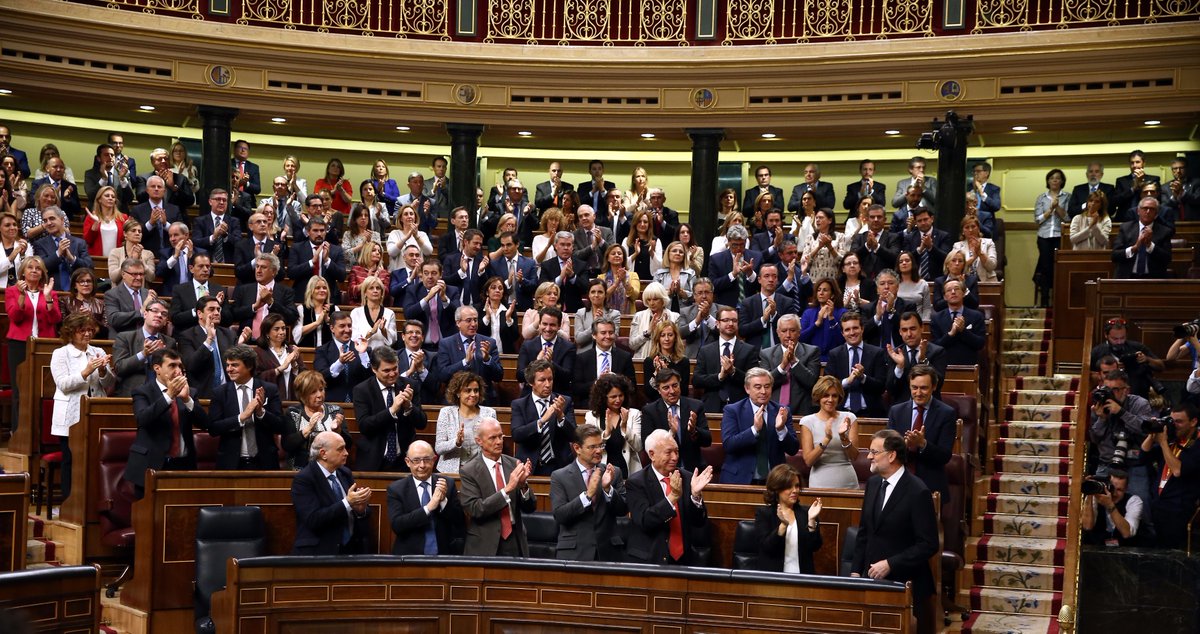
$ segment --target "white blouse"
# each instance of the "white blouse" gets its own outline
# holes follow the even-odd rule
[[[56,436],[63,437],[69,436],[69,428],[80,420],[80,399],[85,394],[92,397],[103,397],[116,383],[116,375],[106,367],[99,368],[91,373],[86,380],[82,376],[82,372],[92,357],[104,357],[107,352],[97,347],[89,345],[86,351],[69,344],[56,349],[53,353],[51,360],[51,371],[55,386],[54,402],[51,425],[51,433]]]

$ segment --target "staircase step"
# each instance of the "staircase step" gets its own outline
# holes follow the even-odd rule
[[[1041,440],[1070,440],[1073,424],[1065,422],[1038,422],[1017,421],[1002,423],[997,426],[999,433],[998,438],[1017,438]]]
[[[1015,378],[1013,389],[1026,390],[1024,389],[1037,390],[1064,390],[1077,391],[1079,387],[1079,377],[1070,375],[1057,375],[1053,376],[1027,376]]]
[[[1017,421],[1038,422],[1042,421],[1063,422],[1072,422],[1075,408],[1071,406],[1057,405],[1007,405],[1004,409],[1004,420],[1012,422]]]
[[[1065,517],[1069,512],[1068,498],[1061,496],[1043,496],[990,493],[985,496],[986,512],[1054,518]]]
[[[33,515],[29,515],[27,518],[27,538],[40,538],[44,536],[45,524],[44,520]]]
[[[1011,472],[1016,473],[1046,475],[1067,475],[1069,467],[1069,458],[1024,456],[1011,456],[997,455],[994,459],[993,468],[994,472],[999,473]]]
[[[1006,317],[1013,318],[1036,318],[1044,320],[1050,319],[1053,316],[1052,309],[1042,307],[1028,306],[1021,307],[1017,306],[1008,306],[1006,312]]]
[[[962,625],[961,632],[971,634],[1058,634],[1059,630],[1056,617],[1052,617],[1023,614],[1008,614],[985,612],[976,612]]]
[[[1027,336],[1010,338],[1008,335],[1010,331],[1006,331],[1002,345],[1001,352],[1020,352],[1031,353],[1048,352],[1050,342],[1048,338],[1034,334],[1036,331],[1021,331],[1029,333]]]
[[[975,555],[972,561],[977,562],[981,561],[1022,565],[1028,564],[1046,566],[1064,566],[1066,541],[1062,539],[1051,539],[1032,537],[1022,537],[985,534],[976,538],[967,538],[967,548]]]
[[[979,533],[1014,537],[1065,538],[1067,533],[1067,518],[1062,517],[1054,518],[1026,515],[1017,515],[998,513],[986,513],[983,517],[978,519],[976,529]]]
[[[1014,390],[1008,393],[1008,401],[1009,405],[1075,406],[1078,401],[1078,394],[1072,391],[1054,390],[1029,390]]]
[[[1024,364],[1035,365],[1039,367],[1045,367],[1048,359],[1048,352],[1040,351],[1036,352],[1018,351],[1001,351],[999,354],[1000,362],[1006,364]]]
[[[1008,327],[1003,329],[1004,336],[1004,340],[1008,341],[1029,340],[1034,340],[1038,341],[1045,340],[1049,340],[1052,336],[1052,330],[1037,324],[1036,326],[1027,328],[1019,327]]]
[[[968,568],[973,586],[982,587],[1010,588],[1020,590],[1061,591],[1064,577],[1064,568],[1058,567],[1020,565],[986,562],[977,562]]]
[[[1058,440],[1043,440],[1016,438],[1008,438],[997,441],[996,453],[1008,456],[1068,457],[1071,455],[1072,441]]]
[[[977,587],[971,590],[971,606],[973,610],[1017,614],[1031,614],[1056,617],[1061,606],[1062,597],[1060,592],[1033,590],[1021,590],[1001,588]]]
[[[1040,363],[1034,363],[1014,362],[1001,359],[1001,373],[1002,377],[1007,378],[1043,374],[1046,370],[1046,362],[1043,358]]]
[[[1049,496],[1059,496],[1066,495],[1069,491],[1069,480],[1067,476],[998,473],[991,476],[989,480],[989,492],[994,493],[1024,495]]]
[[[45,538],[27,539],[26,556],[26,566],[45,563],[54,564],[58,563],[57,557],[62,551],[62,544]]]

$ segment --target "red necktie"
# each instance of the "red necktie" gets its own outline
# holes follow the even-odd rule
[[[175,399],[171,399],[170,412],[172,435],[168,455],[173,458],[180,456],[181,448],[181,443],[180,424],[178,403]]]
[[[510,509],[506,506],[501,513],[501,539],[507,539],[512,533],[512,521],[510,515]],[[504,483],[501,471],[500,463],[498,460],[494,465],[495,482],[496,490],[501,491],[504,487]]]
[[[915,421],[913,424],[912,431],[919,431],[923,429],[924,419],[924,406],[918,405],[917,408],[917,416]]]
[[[672,559],[676,561],[680,561],[684,553],[681,516],[680,518],[681,511],[677,508],[675,514],[670,521],[669,552]],[[666,488],[666,495],[670,496],[672,489],[669,478],[665,477],[662,480]]]

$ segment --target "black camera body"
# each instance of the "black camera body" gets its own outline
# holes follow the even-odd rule
[[[1141,421],[1141,431],[1146,434],[1154,434],[1162,432],[1168,427],[1173,424],[1173,419],[1169,416],[1161,416],[1163,417],[1151,418]]]
[[[1181,339],[1187,339],[1196,336],[1200,331],[1200,319],[1195,319],[1188,322],[1178,325],[1173,328],[1173,333],[1176,338]]]
[[[1094,404],[1103,404],[1110,400],[1116,401],[1115,395],[1111,387],[1100,385],[1093,390],[1091,397]]]
[[[1081,484],[1081,491],[1083,495],[1099,495],[1107,493],[1111,493],[1112,488],[1111,483],[1108,477],[1097,477],[1085,478]]]

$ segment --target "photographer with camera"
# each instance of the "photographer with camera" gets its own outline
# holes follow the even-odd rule
[[[1128,374],[1121,370],[1112,370],[1104,378],[1104,384],[1092,392],[1092,420],[1089,430],[1089,440],[1097,448],[1099,462],[1094,475],[1101,480],[1107,479],[1113,469],[1121,469],[1128,473],[1128,492],[1144,500],[1150,499],[1149,474],[1142,456],[1141,443],[1146,434],[1143,430],[1143,422],[1153,418],[1154,412],[1149,402],[1144,398],[1130,392]]]
[[[1151,503],[1151,516],[1157,532],[1156,545],[1166,548],[1185,548],[1187,544],[1187,525],[1196,508],[1197,500],[1200,495],[1200,445],[1197,441],[1197,429],[1200,412],[1194,404],[1186,403],[1174,406],[1170,416],[1172,425],[1168,427],[1161,424],[1153,427],[1142,443],[1143,455],[1155,465],[1161,465],[1160,477],[1156,484],[1156,496]]]
[[[1091,478],[1085,480],[1083,486],[1085,497],[1081,518],[1081,526],[1083,530],[1083,543],[1087,545],[1103,545],[1111,547],[1137,545],[1138,528],[1143,514],[1144,502],[1139,496],[1127,494],[1128,476],[1122,469],[1111,469],[1107,480]],[[1105,520],[1097,521],[1102,507]]]
[[[1099,373],[1099,360],[1106,355],[1112,355],[1118,360],[1119,366],[1128,376],[1128,384],[1132,393],[1143,398],[1149,398],[1149,391],[1152,386],[1162,395],[1163,391],[1152,374],[1165,369],[1164,362],[1153,354],[1149,348],[1140,342],[1127,340],[1127,321],[1122,318],[1114,318],[1106,321],[1104,325],[1105,341],[1095,346],[1091,353],[1091,364],[1093,384],[1097,384],[1105,375]]]

